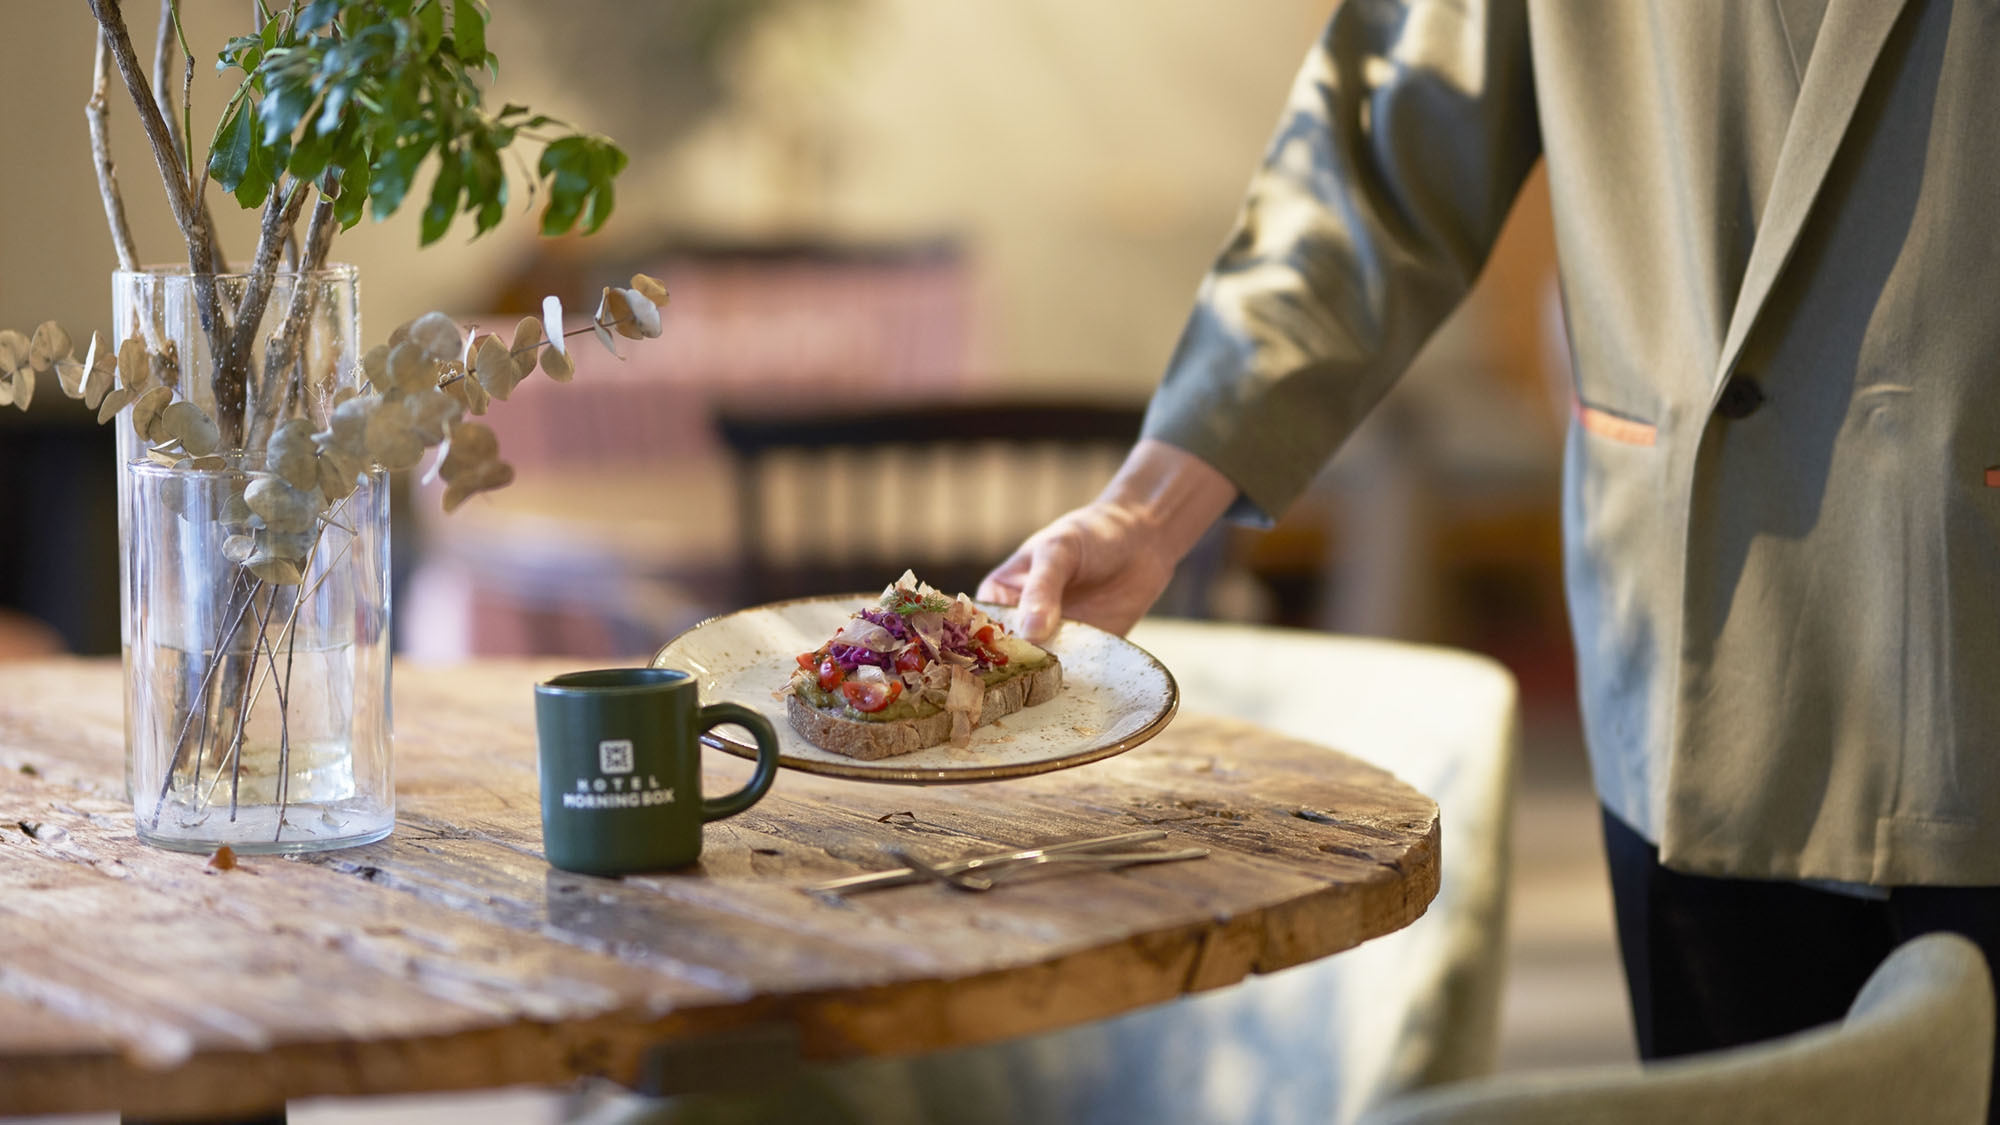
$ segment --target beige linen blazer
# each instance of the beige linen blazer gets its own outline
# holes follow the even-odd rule
[[[1802,59],[1781,0],[1347,0],[1306,62],[1233,235],[1208,278],[1148,418],[1147,432],[1212,462],[1264,513],[1280,513],[1377,400],[1473,280],[1531,163],[1547,160],[1579,408],[1566,442],[1566,577],[1595,782],[1608,807],[1660,845],[1666,865],[1697,873],[1883,884],[2000,885],[2000,471],[2000,301],[2000,0],[1832,0]]]

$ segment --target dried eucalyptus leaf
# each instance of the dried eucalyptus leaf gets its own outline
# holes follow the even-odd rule
[[[139,395],[133,405],[131,420],[134,431],[144,440],[150,443],[157,443],[170,440],[172,436],[159,426],[161,414],[173,398],[173,390],[163,386],[155,386]]]
[[[385,342],[386,346],[392,349],[410,338],[414,322],[405,322],[392,331]]]
[[[444,440],[451,427],[460,421],[464,408],[455,398],[443,390],[433,388],[412,394],[404,400],[404,410],[426,447]]]
[[[361,362],[362,369],[370,385],[378,392],[385,392],[395,384],[389,374],[387,362],[392,348],[385,344],[379,344],[364,353]],[[342,390],[358,393],[358,389],[349,387]]]
[[[319,534],[317,527],[308,531],[291,533],[278,532],[267,529],[256,533],[257,552],[299,562],[303,569],[303,562],[311,552]]]
[[[73,352],[55,363],[60,390],[69,398],[78,399],[84,396],[89,375],[96,359],[97,335],[93,334],[85,359],[80,362],[74,359]]]
[[[514,479],[514,471],[511,465],[494,459],[485,463],[474,470],[455,479],[450,479],[443,500],[443,508],[448,513],[455,511],[470,496],[504,487]]]
[[[615,331],[619,335],[632,339],[643,339],[643,334],[634,322],[632,305],[628,294],[630,290],[606,287],[603,291],[595,318],[597,324]]]
[[[463,472],[495,459],[499,449],[498,437],[491,428],[481,423],[462,423],[451,430],[447,454],[439,466],[441,474],[448,480]]]
[[[364,461],[366,456],[365,432],[369,416],[379,399],[371,397],[357,397],[341,403],[334,408],[328,430],[314,435],[314,440],[322,452],[330,450],[338,451],[352,461]]]
[[[317,461],[319,489],[331,501],[339,501],[352,494],[358,486],[359,467],[337,451],[328,451],[320,456]]]
[[[516,362],[506,345],[496,336],[488,334],[482,337],[477,353],[475,366],[478,382],[493,398],[505,401],[515,387],[527,374]]]
[[[97,339],[94,334],[90,350],[90,358],[87,363],[88,370],[83,383],[83,401],[88,408],[97,409],[113,386],[115,371],[115,359],[111,354],[98,354]]]
[[[0,377],[0,407],[11,405],[14,399],[14,385],[12,376]]]
[[[290,560],[265,554],[257,554],[245,561],[244,566],[257,578],[272,585],[283,586],[298,585],[302,577],[299,566]]]
[[[228,467],[227,458],[217,455],[195,456],[186,466],[190,469],[196,471],[221,471]]]
[[[475,378],[462,376],[455,381],[442,388],[464,407],[467,412],[476,416],[484,414],[490,404],[490,396]]]
[[[98,408],[97,420],[100,425],[108,422],[133,401],[138,396],[130,389],[122,386],[112,390],[102,398]]]
[[[540,321],[533,317],[524,317],[518,322],[513,334],[509,350],[515,359],[531,371],[533,367],[534,353],[544,341],[544,333]]]
[[[668,291],[660,280],[644,273],[636,273],[631,279],[631,288],[638,293],[645,296],[657,306],[667,305],[669,298]]]
[[[553,380],[559,383],[566,383],[572,380],[575,368],[573,358],[567,351],[552,345],[541,352],[540,362],[541,369]]]
[[[294,488],[302,490],[315,488],[319,481],[319,472],[315,448],[310,443],[304,444],[289,443],[281,446],[274,442],[267,455],[267,468]]]
[[[392,471],[398,471],[414,467],[422,458],[424,445],[401,404],[383,401],[370,414],[365,435],[367,453],[375,462]]]
[[[73,343],[68,333],[52,320],[44,322],[37,327],[32,338],[28,357],[30,368],[38,373],[48,371],[56,362],[70,357],[73,351]]]
[[[159,428],[176,440],[191,457],[203,457],[213,453],[219,442],[219,429],[216,423],[194,403],[183,400],[169,404],[161,413]]]
[[[319,476],[316,461],[317,447],[309,420],[295,417],[280,425],[269,438],[266,450],[266,467],[297,489],[308,490],[316,486]]]
[[[31,350],[29,338],[14,329],[0,330],[0,374],[13,375],[26,366]]]
[[[302,417],[294,417],[288,419],[275,428],[269,440],[270,445],[277,447],[293,447],[310,448],[313,432],[310,420]]]
[[[146,452],[147,459],[157,466],[170,469],[178,468],[184,459],[157,448],[148,448]],[[170,491],[169,495],[174,496],[169,502],[169,506],[178,512],[179,508],[177,493]]]
[[[312,529],[320,508],[313,493],[295,488],[285,481],[274,476],[261,475],[249,483],[244,492],[245,505],[263,521],[264,527],[276,532],[298,532]]]
[[[179,383],[178,344],[170,339],[164,341],[159,352],[149,354],[150,373],[154,384],[176,390]]]
[[[145,389],[151,374],[151,365],[144,342],[139,336],[131,336],[121,342],[117,351],[117,371],[119,386],[137,393]]]
[[[246,529],[252,526],[256,518],[248,506],[245,496],[245,489],[236,486],[248,484],[247,480],[232,481],[232,491],[225,499],[217,521],[226,528],[234,530]]]
[[[23,367],[13,372],[12,381],[13,403],[23,413],[29,408],[37,383],[37,376],[33,370]]]
[[[544,297],[542,307],[542,317],[543,327],[552,348],[559,351],[567,351],[564,329],[563,308],[559,298],[552,294]]]
[[[222,547],[222,554],[229,562],[242,564],[255,552],[256,544],[255,539],[250,535],[239,534],[228,536]]]
[[[337,410],[340,406],[364,393],[361,387],[350,385],[337,389],[331,399],[331,407]]]
[[[412,323],[410,329],[410,342],[418,345],[425,354],[435,361],[441,362],[457,357],[463,342],[463,334],[457,324],[448,316],[441,312],[433,311],[422,316]]]
[[[662,330],[662,322],[659,308],[652,300],[635,290],[618,290],[629,307],[631,320],[630,324],[620,329],[621,333],[633,339],[650,339],[659,337]]]
[[[593,320],[592,329],[594,334],[602,346],[615,357],[621,359],[625,358],[618,351],[615,344],[615,337],[605,324]]]
[[[67,398],[78,399],[82,397],[84,388],[84,379],[88,369],[83,364],[72,358],[57,361],[54,365],[59,388]]]
[[[392,390],[411,391],[435,385],[437,368],[437,363],[414,339],[398,345],[390,351],[387,361],[387,371],[392,386],[380,388],[385,395]]]

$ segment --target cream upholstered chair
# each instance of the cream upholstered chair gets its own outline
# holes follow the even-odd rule
[[[1364,1119],[1366,1125],[1493,1125],[1615,1122],[1630,1125],[1677,1122],[1839,1125],[1892,1122],[1910,1125],[1985,1122],[1993,1059],[1994,1003],[1989,970],[1977,946],[1955,934],[1931,934],[1904,944],[1874,972],[1843,1021],[1768,1042],[1635,1068],[1613,1067],[1501,1077],[1446,1086],[1392,1101]]]

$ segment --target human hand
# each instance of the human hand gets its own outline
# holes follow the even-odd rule
[[[1065,616],[1123,635],[1163,594],[1177,564],[1236,497],[1237,487],[1219,472],[1190,453],[1147,438],[1137,444],[1118,473],[1095,502],[1062,516],[1031,536],[980,584],[979,600],[1020,607],[1017,630],[1030,641],[1045,641]]]
[[[1100,500],[1062,516],[1030,537],[979,585],[979,600],[1021,607],[1016,629],[1027,639],[1038,642],[1046,639],[1065,616],[1121,635],[1129,630],[1166,589],[1178,560],[1160,541],[1158,529],[1128,507]]]

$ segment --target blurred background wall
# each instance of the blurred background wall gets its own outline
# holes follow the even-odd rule
[[[667,272],[677,300],[654,358],[604,371],[602,413],[660,388],[657,411],[678,421],[635,439],[655,461],[677,450],[702,454],[671,470],[711,493],[710,504],[660,516],[663,537],[727,544],[727,484],[704,415],[744,373],[722,361],[758,350],[838,351],[792,330],[853,285],[848,277],[788,288],[766,262],[829,253],[946,263],[918,281],[959,295],[894,324],[953,322],[947,340],[915,363],[952,370],[912,382],[946,396],[1079,396],[1139,407],[1159,376],[1201,275],[1227,231],[1298,62],[1328,15],[1326,0],[1267,0],[1252,11],[1193,0],[1039,0],[946,4],[915,0],[493,1],[493,44],[504,64],[491,98],[520,101],[619,138],[633,155],[612,221],[594,240],[537,241],[529,208],[478,242],[460,230],[419,254],[413,212],[342,235],[335,256],[361,265],[364,327],[373,336],[429,307],[470,315],[503,312],[549,288],[581,301],[632,264]],[[1272,535],[1232,537],[1210,613],[1459,642],[1561,665],[1552,508],[1563,381],[1544,193],[1536,179],[1475,296],[1308,499]],[[37,65],[0,69],[0,126],[12,173],[0,178],[0,325],[104,325],[112,257],[82,126],[94,28],[81,1],[12,5],[10,37],[34,45]],[[59,560],[116,558],[97,512],[110,488],[108,443],[67,400],[46,393],[32,415],[0,414],[0,603],[32,610],[75,650],[115,646],[113,588]],[[114,89],[113,144],[143,256],[171,260],[179,248],[140,131]],[[563,444],[531,406],[495,423],[526,460]],[[205,46],[237,31],[247,4],[189,2],[190,38]],[[399,567],[416,566],[425,550],[478,535],[423,516],[398,545]],[[204,58],[195,82],[198,135],[230,88]],[[253,217],[217,200],[225,245],[242,254],[254,240]],[[712,330],[756,302],[804,304],[727,333]],[[652,621],[703,612],[728,591],[695,592]],[[511,647],[589,647],[545,632]],[[151,5],[134,0],[135,38],[151,27]],[[523,464],[524,506],[535,508],[532,466]],[[691,252],[710,266],[671,273]],[[493,610],[461,600],[457,619]],[[463,568],[428,589],[465,585]],[[489,514],[513,518],[503,493]]]

